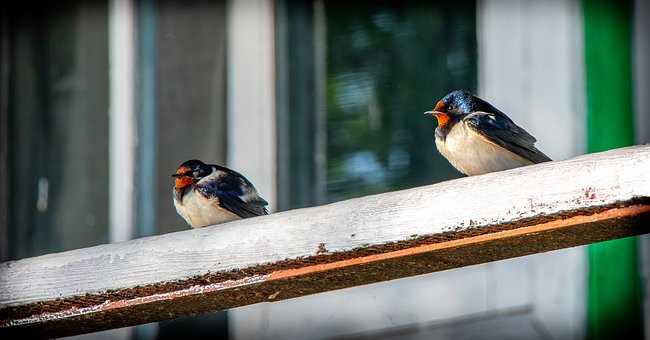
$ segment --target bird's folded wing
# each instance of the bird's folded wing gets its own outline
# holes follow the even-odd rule
[[[536,139],[522,128],[517,125],[504,114],[483,112],[474,112],[463,119],[466,124],[475,131],[494,143],[534,163],[539,163],[552,160],[534,146]]]
[[[221,207],[243,218],[259,216],[268,214],[266,207],[268,203],[260,197],[254,187],[245,179],[240,175],[234,172],[220,175],[218,180],[201,181],[197,184],[196,189],[207,198],[217,198]]]

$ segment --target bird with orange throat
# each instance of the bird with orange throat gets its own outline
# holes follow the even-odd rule
[[[173,202],[178,213],[193,229],[234,220],[264,215],[268,215],[267,202],[259,194],[251,182],[238,172],[222,166],[210,164],[206,164],[199,160],[188,160],[180,165],[174,175]]]
[[[425,112],[426,116],[433,116],[437,119],[438,125],[435,130],[435,144],[440,153],[458,170],[467,175],[477,175],[514,168],[527,165],[550,161],[552,160],[534,146],[536,140],[533,136],[513,122],[508,116],[487,102],[464,90],[455,90],[436,102],[434,110]]]

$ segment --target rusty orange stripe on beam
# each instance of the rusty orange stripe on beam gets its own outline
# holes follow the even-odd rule
[[[531,233],[540,232],[582,224],[596,222],[616,218],[628,217],[650,212],[650,205],[635,205],[627,207],[610,209],[605,211],[588,215],[581,215],[520,228],[495,232],[466,238],[431,244],[427,244],[400,250],[323,264],[319,264],[301,268],[277,271],[270,274],[268,280],[275,280],[304,275],[315,272],[330,270],[373,262],[420,254],[437,250],[446,249],[476,243],[484,242],[518,236]]]

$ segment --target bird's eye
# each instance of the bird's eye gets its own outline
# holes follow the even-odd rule
[[[193,177],[197,178],[200,177],[201,174],[200,171],[196,170],[193,172]]]
[[[455,110],[455,106],[453,105],[449,105],[448,107],[448,111],[452,111]]]

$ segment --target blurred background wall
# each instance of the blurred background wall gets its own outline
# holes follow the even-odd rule
[[[446,93],[458,87],[474,91],[500,108],[539,139],[539,147],[556,160],[613,147],[650,141],[648,42],[650,7],[644,1],[568,0],[397,1],[261,0],[195,1],[112,0],[108,1],[65,1],[52,6],[29,2],[2,6],[0,33],[0,257],[10,260],[149,235],[188,229],[172,208],[170,175],[182,161],[193,158],[231,166],[245,174],[277,211],[312,206],[365,195],[429,184],[461,176],[438,154],[433,143],[434,122],[420,114]],[[436,338],[483,338],[570,339],[639,336],[643,330],[641,285],[648,270],[647,241],[645,237],[591,247],[581,247],[216,313],[84,336],[88,338],[154,338],[201,337],[247,339],[365,338],[423,339]]]

